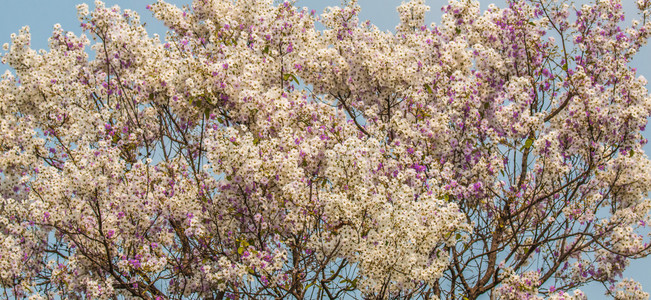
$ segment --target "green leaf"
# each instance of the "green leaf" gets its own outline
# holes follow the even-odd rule
[[[460,235],[462,234],[458,233],[455,235],[455,239],[458,240],[460,240],[462,236]]]
[[[459,28],[455,28],[456,33],[459,34],[461,33],[461,29]]]
[[[563,65],[562,68],[564,71],[568,71],[568,64],[567,63]]]
[[[268,45],[266,46],[265,47],[262,52],[262,53],[267,54],[269,53],[269,47]]]
[[[250,245],[246,239],[241,239],[240,242],[240,246],[238,248],[238,254],[240,254],[241,255],[248,247]]]
[[[632,150],[630,150],[629,155],[629,157],[633,157],[633,156],[635,152]]]
[[[292,81],[296,82],[296,84],[299,84],[299,82],[295,76],[296,75],[290,74],[284,74],[283,76],[283,80],[287,81],[287,79],[288,81],[291,77]]]
[[[450,197],[449,194],[445,194],[444,198],[446,202],[449,202]]]
[[[426,90],[429,94],[433,94],[433,90],[432,89],[428,84],[424,84],[424,86]]]

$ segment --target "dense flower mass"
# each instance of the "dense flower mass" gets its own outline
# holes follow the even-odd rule
[[[3,297],[42,299],[77,298],[212,299],[308,298],[313,299],[474,299],[484,293],[500,299],[585,299],[580,287],[593,281],[605,284],[605,293],[620,300],[649,298],[636,281],[620,278],[630,261],[650,254],[648,233],[651,181],[651,164],[641,147],[647,142],[642,136],[651,108],[646,81],[629,63],[651,34],[651,0],[638,0],[640,19],[626,24],[620,0],[595,0],[591,5],[573,6],[559,0],[510,0],[504,9],[492,5],[483,13],[475,0],[449,0],[440,25],[426,25],[424,0],[412,0],[398,7],[400,22],[392,34],[358,19],[360,8],[354,0],[317,14],[287,2],[276,5],[272,0],[197,0],[184,10],[162,1],[146,7],[170,29],[164,38],[148,35],[136,12],[95,2],[95,8],[77,6],[84,34],[76,35],[55,24],[48,50],[31,50],[29,27],[22,28],[3,49],[2,61],[15,70],[4,74],[0,83],[0,279]]]

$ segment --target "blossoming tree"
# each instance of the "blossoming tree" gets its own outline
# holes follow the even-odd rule
[[[634,280],[620,278],[629,261],[650,254],[646,231],[650,210],[651,166],[641,147],[647,142],[641,134],[651,110],[646,82],[629,63],[651,33],[651,0],[639,0],[640,19],[626,28],[619,0],[601,0],[579,7],[552,0],[511,0],[506,8],[491,7],[481,14],[477,1],[451,0],[439,25],[424,25],[424,1],[413,0],[398,7],[401,22],[391,34],[358,19],[360,7],[352,0],[318,15],[287,2],[276,5],[270,0],[198,0],[183,10],[161,1],[147,8],[170,29],[165,39],[148,35],[135,12],[97,2],[92,13],[85,4],[77,7],[84,35],[76,35],[55,25],[48,50],[33,51],[27,26],[14,36],[1,59],[16,71],[3,75],[0,87],[0,284],[4,297],[31,298],[258,299],[262,298],[473,299],[481,295],[504,299],[536,298],[585,299],[579,287],[591,282],[603,283],[607,294],[622,300],[649,297]]]

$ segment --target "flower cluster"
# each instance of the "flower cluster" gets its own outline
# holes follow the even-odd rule
[[[617,286],[613,288],[616,289],[614,296],[615,299],[649,299],[649,294],[643,291],[640,284],[630,279],[627,278],[618,283]]]
[[[77,6],[83,34],[76,35],[55,24],[47,50],[31,50],[29,27],[22,28],[3,49],[2,61],[14,69],[0,80],[0,286],[15,298],[208,298],[340,298],[357,296],[378,299],[479,297],[482,293],[505,299],[585,299],[578,287],[594,281],[614,286],[606,292],[618,299],[643,299],[649,296],[633,280],[618,281],[631,260],[651,255],[647,233],[651,206],[651,163],[641,147],[647,142],[642,136],[651,108],[646,81],[629,64],[651,34],[650,1],[637,1],[643,17],[624,28],[621,1],[599,1],[576,8],[561,0],[512,0],[503,9],[491,4],[484,13],[476,0],[452,0],[444,6],[441,25],[424,25],[428,6],[421,0],[408,1],[397,8],[400,22],[392,34],[359,19],[360,7],[355,0],[317,14],[285,2],[250,0],[198,0],[183,9],[160,0],[146,8],[171,30],[163,37],[148,34],[137,13],[97,1],[93,10],[84,4]]]

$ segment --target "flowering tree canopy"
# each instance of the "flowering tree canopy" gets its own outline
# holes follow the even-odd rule
[[[399,5],[400,23],[391,34],[358,19],[360,7],[352,0],[318,15],[287,2],[275,5],[272,0],[197,0],[184,10],[162,1],[147,8],[170,29],[165,38],[148,35],[135,12],[97,2],[92,12],[86,4],[77,6],[84,35],[76,35],[55,25],[47,50],[31,50],[29,28],[23,28],[6,47],[1,60],[16,71],[4,73],[0,86],[0,280],[3,297],[30,298],[258,299],[262,298],[473,299],[483,294],[502,299],[585,299],[579,287],[591,282],[603,283],[605,293],[619,299],[647,299],[638,282],[620,276],[631,260],[650,255],[648,233],[651,181],[651,164],[641,147],[647,142],[641,134],[651,113],[651,101],[643,79],[629,63],[651,34],[651,0],[638,0],[640,20],[625,23],[620,0],[600,0],[578,7],[554,0],[510,0],[507,7],[480,11],[476,0],[450,0],[439,25],[425,26],[424,15],[430,9],[420,0]]]

